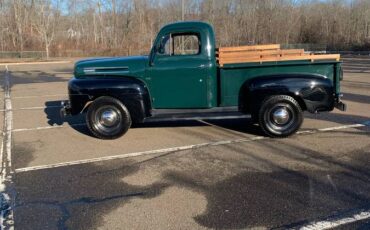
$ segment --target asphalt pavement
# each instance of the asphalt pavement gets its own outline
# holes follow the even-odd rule
[[[5,79],[5,74],[9,74],[11,110],[11,139],[1,139],[4,146],[10,142],[12,192],[14,223],[15,229],[274,229],[303,228],[320,229],[331,226],[341,229],[370,229],[370,58],[343,58],[345,71],[342,88],[349,111],[343,112],[336,110],[330,113],[314,114],[305,114],[305,120],[299,134],[285,139],[273,139],[265,137],[256,125],[247,119],[216,121],[185,121],[155,122],[134,126],[124,137],[114,140],[100,140],[91,136],[86,127],[84,117],[80,116],[62,119],[59,115],[60,102],[68,98],[67,83],[73,72],[73,63],[12,65],[0,67],[1,79]],[[10,115],[4,104],[6,87],[2,87],[2,94],[0,120]],[[0,122],[0,126],[6,135],[7,122]]]

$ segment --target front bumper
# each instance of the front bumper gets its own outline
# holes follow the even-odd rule
[[[346,111],[347,109],[347,105],[341,101],[341,99],[343,96],[343,94],[339,94],[336,98],[334,105],[334,107],[342,111]]]
[[[71,101],[62,101],[61,103],[62,109],[60,111],[60,115],[62,118],[67,116],[71,115],[72,109],[70,102]]]
[[[336,102],[334,106],[336,106],[334,107],[342,111],[346,111],[347,109],[347,105],[341,101],[337,101],[339,102]]]

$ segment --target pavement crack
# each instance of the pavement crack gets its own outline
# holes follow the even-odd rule
[[[37,205],[41,205],[50,206],[58,208],[61,212],[61,216],[58,221],[57,224],[57,228],[60,230],[64,230],[69,229],[66,225],[66,223],[70,218],[72,216],[69,210],[70,207],[75,205],[92,204],[101,203],[114,200],[127,198],[145,196],[145,192],[138,192],[134,193],[124,194],[100,198],[88,197],[83,197],[76,199],[64,202],[52,201],[36,201],[19,204],[14,207],[15,209],[27,206]]]

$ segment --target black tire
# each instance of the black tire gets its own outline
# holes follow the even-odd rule
[[[271,137],[286,137],[291,135],[295,133],[301,126],[303,121],[303,117],[302,110],[298,102],[293,98],[289,96],[285,95],[275,95],[277,96],[272,96],[263,101],[259,110],[258,120],[261,128],[265,134]]]
[[[132,123],[130,114],[128,110],[121,101],[111,97],[104,96],[98,98],[90,104],[87,113],[86,118],[86,122],[88,127],[92,134],[98,138],[103,139],[115,139],[124,135],[128,130],[131,126]]]

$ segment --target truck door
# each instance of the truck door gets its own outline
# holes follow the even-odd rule
[[[207,78],[210,74],[208,70],[209,62],[207,58],[202,52],[200,34],[192,32],[181,32],[179,33],[170,33],[165,35],[159,39],[158,43],[154,46],[150,65],[148,69],[146,78],[149,86],[151,95],[153,108],[173,109],[176,108],[208,108],[207,89]]]

